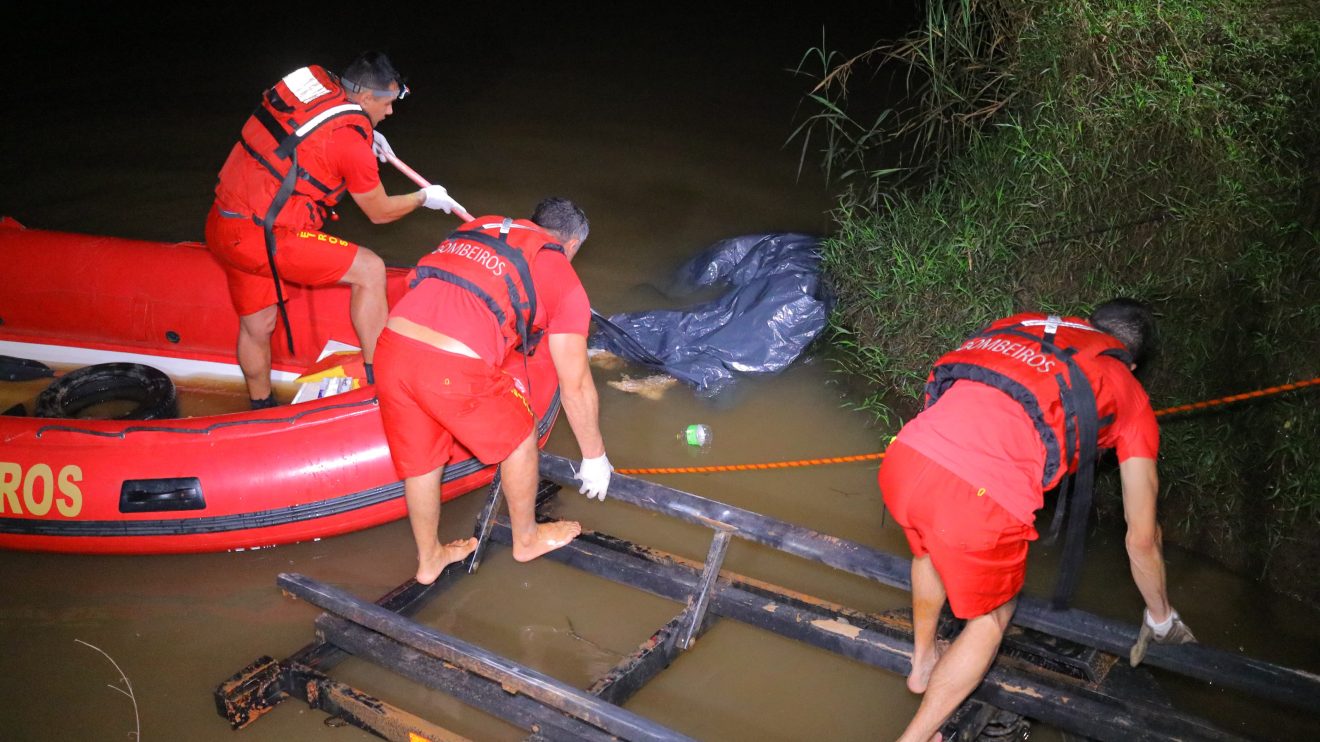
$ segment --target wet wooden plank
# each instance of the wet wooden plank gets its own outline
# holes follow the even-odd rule
[[[611,742],[615,736],[572,717],[564,715],[527,696],[508,692],[495,682],[405,646],[387,637],[337,617],[327,615],[322,617],[319,624],[326,640],[358,657],[365,659],[433,689],[446,693],[473,707],[533,734],[539,738],[556,742]]]
[[[1097,740],[1157,742],[1172,739],[1228,741],[1242,739],[1203,720],[1165,706],[1109,696],[1102,687],[1089,687],[1052,672],[1032,674],[1000,662],[992,670],[972,698]],[[906,616],[867,614],[849,610],[838,610],[831,604],[724,571],[710,594],[710,611],[719,616],[730,618],[899,674],[908,673],[912,651],[911,626]],[[671,554],[588,532],[564,547],[544,557],[677,601],[685,601],[700,582],[700,565]],[[507,545],[511,538],[507,520],[501,519],[492,533],[492,540]]]
[[[389,704],[308,668],[303,668],[303,672],[295,671],[304,689],[304,698],[309,706],[391,742],[469,742],[468,738]]]
[[[827,535],[766,516],[641,479],[617,474],[612,476],[609,497],[706,527],[729,529],[736,536],[907,591],[910,587],[910,561],[848,540]],[[1199,644],[1182,645],[1153,645],[1145,658],[1145,664],[1309,711],[1315,708],[1320,697],[1320,675],[1274,664]],[[1013,623],[1125,657],[1139,627],[1076,610],[1055,610],[1044,600],[1025,595],[1020,597]],[[564,485],[572,481],[572,465],[567,459],[542,452],[540,462],[541,476]]]
[[[306,666],[297,664],[285,665],[263,656],[218,686],[214,695],[218,711],[236,730],[245,728],[290,696],[298,697],[314,709],[320,710],[385,739],[400,742],[467,742],[465,738],[435,724],[388,704]]]
[[[417,650],[497,681],[508,691],[522,693],[569,715],[629,740],[685,740],[689,738],[643,717],[613,705],[537,671],[465,641],[408,620],[380,606],[363,601],[340,589],[295,573],[280,573],[276,582],[290,594]]]
[[[262,656],[221,683],[213,693],[218,714],[227,720],[234,730],[244,728],[271,710],[289,695],[284,689],[284,668],[270,656]]]
[[[411,616],[459,579],[474,570],[470,568],[469,559],[462,562],[448,565],[435,582],[429,585],[419,585],[415,580],[409,579],[377,600],[377,605],[403,616]],[[348,656],[332,644],[316,641],[306,645],[284,660],[285,664],[295,662],[323,670],[328,670]],[[561,485],[542,479],[538,484],[536,499],[538,507],[553,499]]]
[[[652,679],[671,664],[680,652],[677,646],[677,638],[688,620],[689,612],[685,610],[654,633],[633,652],[596,680],[586,691],[611,703],[622,704]],[[709,626],[711,622],[704,622],[697,636]]]

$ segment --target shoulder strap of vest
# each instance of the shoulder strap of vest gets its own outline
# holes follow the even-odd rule
[[[278,162],[270,162],[259,149],[243,137],[239,139],[246,152],[267,170],[276,180],[283,181],[287,171],[278,160],[289,160],[299,145],[308,137],[327,123],[346,116],[360,118],[366,125],[358,128],[369,138],[370,122],[361,106],[339,97],[340,102],[328,106],[336,99],[332,97],[323,103],[311,106],[308,112],[317,111],[301,123],[291,118],[282,121],[275,112],[289,116],[298,115],[298,108],[281,96],[277,90],[280,84],[290,85],[292,76],[298,73],[292,73],[263,93],[263,103],[257,106],[252,116],[277,144],[274,152]],[[305,169],[297,169],[297,177],[320,191],[320,199],[328,198],[338,188],[321,182]],[[334,91],[323,87],[307,67],[300,71],[308,73],[297,79],[314,82],[321,98]],[[316,110],[318,105],[327,105],[320,110]]]
[[[291,355],[295,354],[291,325],[287,313],[286,304],[276,262],[276,252],[277,246],[273,229],[278,215],[294,191],[298,171],[296,151],[294,152],[288,170],[282,179],[280,188],[274,197],[267,212],[259,223],[262,227],[269,265],[275,286],[278,312],[284,324],[287,344]]]
[[[525,353],[530,349],[530,336],[537,305],[536,293],[531,274],[530,263],[522,251],[508,243],[507,237],[513,221],[506,217],[502,222],[498,237],[493,237],[483,232],[474,230],[465,230],[461,232],[462,238],[472,240],[490,248],[506,260],[516,271],[526,294],[525,298],[521,296],[510,277],[505,276],[510,302],[513,306],[515,317],[515,328]]]
[[[471,292],[483,302],[502,326],[506,321],[507,317],[496,299],[478,285],[452,272],[432,266],[418,265],[416,269],[416,275],[409,288],[414,288],[424,279],[439,279],[454,284]]]
[[[1056,539],[1065,517],[1067,522],[1059,573],[1052,601],[1054,607],[1061,610],[1068,607],[1079,580],[1085,551],[1086,528],[1092,504],[1094,488],[1094,467],[1098,454],[1099,413],[1094,391],[1088,378],[1076,360],[1077,348],[1056,346],[1054,338],[1060,326],[1099,332],[1095,327],[1066,321],[1052,314],[1044,322],[1044,336],[1040,341],[1041,350],[1063,360],[1068,371],[1067,381],[1062,374],[1056,376],[1065,422],[1065,465],[1072,461],[1075,443],[1078,467],[1060,483],[1051,530],[1047,542]],[[1027,320],[1019,326],[1040,326],[1040,322]]]
[[[1066,475],[1060,484],[1050,531],[1043,541],[1050,543],[1060,534],[1066,516],[1067,528],[1060,571],[1052,601],[1056,608],[1066,607],[1075,591],[1085,550],[1085,536],[1094,490],[1094,466],[1098,453],[1099,414],[1093,388],[1077,361],[1075,347],[1060,347],[1053,341],[1060,326],[1099,332],[1096,328],[1051,316],[1044,319],[1027,320],[1011,325],[988,328],[973,336],[1007,335],[1038,344],[1042,351],[1062,361],[1068,373],[1055,375],[1064,417],[1064,438],[1061,451],[1053,430],[1040,412],[1039,403],[1031,392],[1016,382],[992,371],[972,364],[950,364],[938,369],[927,390],[932,404],[951,382],[960,378],[983,381],[1003,390],[1019,402],[1036,425],[1046,449],[1046,483],[1053,477],[1053,465],[1064,469]],[[1066,473],[1075,451],[1079,467],[1071,476]],[[1025,327],[1044,327],[1043,338],[1027,332]],[[1061,460],[1053,459],[1061,453]]]
[[[1070,602],[1079,580],[1085,549],[1086,528],[1092,504],[1095,477],[1094,468],[1098,455],[1099,416],[1094,391],[1081,368],[1070,353],[1067,362],[1073,382],[1064,390],[1060,381],[1066,415],[1070,406],[1075,412],[1067,418],[1076,421],[1077,428],[1076,435],[1079,445],[1077,470],[1071,477],[1072,488],[1060,487],[1060,498],[1056,503],[1056,528],[1060,510],[1066,510],[1068,522],[1060,568],[1052,603],[1058,609],[1066,608]]]
[[[279,121],[265,106],[258,106],[253,115],[279,144],[275,150],[280,159],[287,159],[298,145],[320,127],[333,120],[348,115],[366,116],[361,106],[353,103],[343,103],[324,110],[292,130]]]
[[[523,251],[509,243],[507,237],[513,228],[521,228],[505,217],[499,228],[499,236],[492,236],[478,228],[461,229],[451,233],[448,239],[460,239],[478,243],[494,251],[510,265],[517,274],[523,289],[522,293],[509,275],[504,276],[505,287],[514,315],[514,330],[518,338],[517,349],[527,355],[533,355],[544,333],[533,327],[537,306],[537,295],[531,272],[530,263]],[[509,320],[496,299],[478,285],[452,272],[431,266],[418,266],[410,288],[416,287],[423,279],[436,278],[457,285],[473,293],[491,310],[500,324],[504,325]],[[548,242],[537,249],[549,249],[564,253],[562,246]]]

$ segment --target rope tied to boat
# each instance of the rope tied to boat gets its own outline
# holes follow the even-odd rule
[[[882,452],[822,458],[743,464],[673,467],[629,468],[616,468],[615,472],[627,475],[709,473],[766,470],[846,463],[882,459],[886,453]],[[1160,409],[1154,413],[1157,418],[1204,410],[1249,400],[1320,386],[1320,376],[1307,380],[1282,384],[1249,392],[1236,394],[1194,403]]]

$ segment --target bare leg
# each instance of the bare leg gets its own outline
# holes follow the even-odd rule
[[[912,560],[911,570],[913,602],[913,617],[914,651],[911,670],[907,680],[908,689],[917,694],[925,692],[933,669],[940,656],[940,649],[936,642],[939,613],[946,599],[945,587],[928,554]]]
[[[1015,598],[988,613],[968,620],[962,632],[936,663],[920,707],[898,742],[926,742],[936,737],[939,727],[957,707],[980,683],[993,661],[1005,630],[1012,616],[1016,602]]]
[[[270,343],[277,317],[277,305],[271,305],[251,314],[240,317],[236,353],[239,365],[245,379],[249,396],[253,400],[263,400],[270,396],[272,390],[270,378],[271,366],[271,354]]]
[[[426,474],[407,478],[404,482],[405,496],[410,522],[417,548],[419,566],[415,580],[421,584],[432,584],[448,564],[461,560],[474,551],[477,545],[475,537],[440,545],[438,537],[438,527],[441,508],[440,491],[443,466]]]
[[[388,318],[385,265],[381,258],[368,249],[359,247],[353,262],[340,281],[351,285],[350,317],[362,348],[364,362],[373,363],[375,346]]]
[[[535,492],[538,473],[538,449],[534,430],[510,455],[502,464],[502,486],[508,505],[513,536],[512,554],[517,561],[526,562],[567,544],[581,532],[580,524],[574,521],[561,521],[539,524],[535,522]]]

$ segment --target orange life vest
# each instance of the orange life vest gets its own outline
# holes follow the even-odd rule
[[[240,138],[220,171],[216,194],[221,209],[251,217],[263,225],[266,221],[286,227],[320,229],[324,218],[346,191],[346,181],[327,160],[325,148],[333,132],[346,127],[353,127],[369,144],[372,139],[372,124],[359,105],[349,102],[336,77],[315,64],[291,72],[264,93],[257,108],[242,128]]]
[[[1092,494],[1100,428],[1112,423],[1116,412],[1108,398],[1102,404],[1097,402],[1094,382],[1107,355],[1129,364],[1131,359],[1123,343],[1079,318],[1037,314],[1018,314],[995,322],[937,360],[926,385],[926,406],[934,405],[942,394],[958,380],[972,380],[992,386],[1008,394],[1023,407],[1039,435],[1046,453],[1041,489],[1048,490],[1061,482],[1053,520],[1045,544],[1056,540],[1067,518],[1067,531],[1053,603],[1058,608],[1067,607],[1079,579]]]
[[[456,230],[432,252],[419,260],[411,287],[427,279],[443,280],[472,292],[487,306],[499,325],[506,353],[514,349],[531,356],[545,331],[533,326],[537,309],[537,299],[531,273],[531,265],[539,251],[546,249],[565,252],[552,235],[531,221],[498,216],[485,216],[473,220]]]
[[[1079,451],[1089,444],[1093,451],[1100,426],[1112,421],[1114,410],[1097,410],[1090,377],[1098,377],[1097,363],[1102,356],[1112,356],[1126,362],[1127,352],[1121,342],[1080,318],[1021,314],[996,321],[936,361],[926,386],[926,406],[932,405],[956,380],[967,379],[990,385],[1008,394],[1022,406],[1034,424],[1047,452],[1042,487],[1049,490],[1065,473],[1077,470]],[[1081,440],[1079,435],[1088,428],[1096,432],[1089,441]]]

